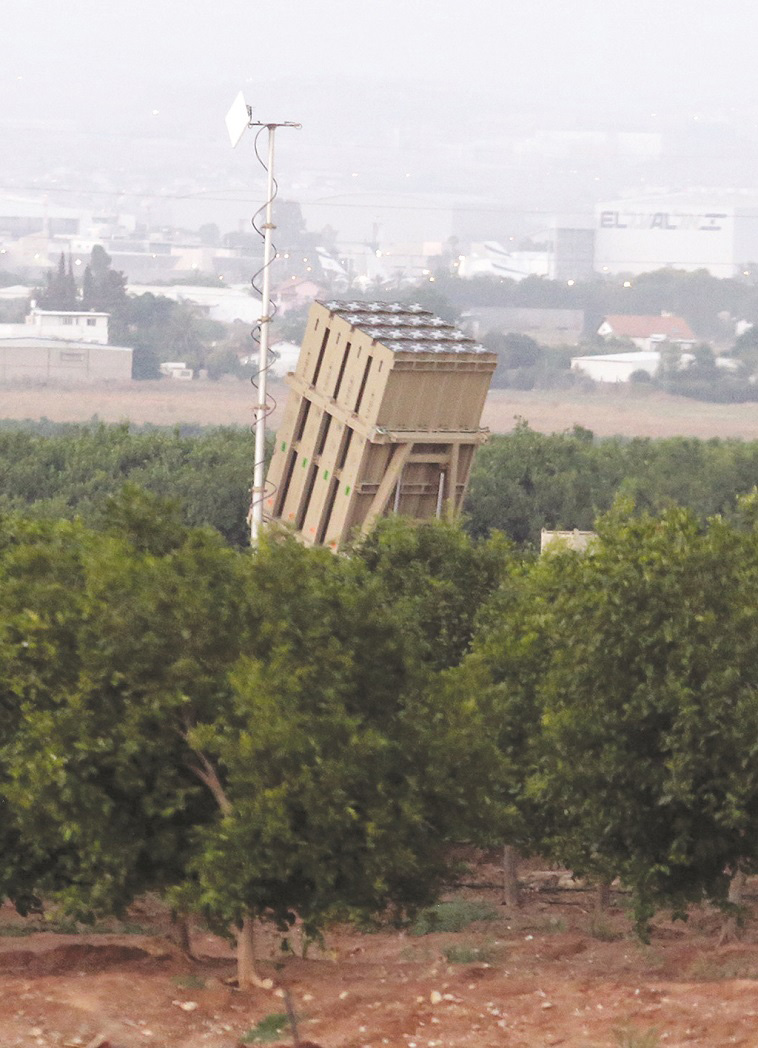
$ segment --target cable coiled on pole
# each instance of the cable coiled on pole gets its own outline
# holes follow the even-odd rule
[[[265,231],[259,224],[259,220],[276,198],[279,190],[278,182],[272,174],[271,181],[274,190],[251,217],[251,226],[265,244]],[[253,290],[263,301],[263,289],[259,283],[260,279],[277,258],[277,248],[272,242],[269,260],[264,257],[264,263],[253,275],[250,282]],[[263,491],[256,497],[254,482],[251,486],[251,500],[248,520],[252,519],[253,510],[259,501],[265,504],[265,500],[275,493],[276,485],[270,485],[266,478]],[[272,349],[269,341],[266,363],[263,368],[259,366],[249,380],[254,389],[259,390],[259,380],[264,371],[269,370],[273,362],[279,359],[279,354]],[[264,418],[268,418],[276,409],[278,403],[266,388],[265,406],[256,405],[256,421],[262,409]],[[264,172],[269,175],[268,165],[260,153],[258,144],[260,136],[266,128],[266,125],[260,127],[255,136],[254,143],[255,156]],[[261,336],[261,320],[250,331],[250,338],[260,348]],[[270,300],[268,318],[261,318],[270,325],[278,311],[275,303]],[[255,434],[255,423],[250,427],[251,433]],[[254,459],[253,472],[259,463]],[[265,447],[261,452],[265,456]]]

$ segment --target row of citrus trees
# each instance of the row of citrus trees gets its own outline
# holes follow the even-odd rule
[[[260,918],[313,935],[337,920],[397,919],[434,900],[449,878],[452,842],[502,843],[548,856],[604,884],[618,875],[631,891],[640,930],[657,907],[725,899],[730,874],[751,867],[758,845],[758,542],[754,500],[747,498],[734,520],[700,523],[685,510],[635,517],[621,504],[599,524],[599,539],[587,555],[558,551],[533,560],[497,537],[478,544],[451,526],[388,520],[348,556],[337,557],[273,535],[256,554],[229,548],[213,530],[188,528],[175,508],[133,488],[109,502],[96,530],[77,522],[4,517],[0,537],[0,890],[24,913],[51,899],[80,918],[122,912],[140,893],[159,891],[178,913],[194,913],[237,935],[240,984],[255,983],[254,928]]]
[[[540,434],[521,421],[510,434],[495,437],[477,453],[465,508],[467,531],[480,538],[497,528],[516,542],[539,545],[540,528],[592,528],[597,515],[608,510],[618,494],[633,498],[638,508],[657,512],[673,503],[689,507],[701,516],[733,512],[737,496],[758,485],[758,441],[636,438],[598,439],[580,427],[566,433]],[[57,425],[43,422],[20,429],[13,423],[0,423],[0,512],[17,510],[37,516],[64,517],[79,515],[93,524],[100,520],[107,500],[129,481],[158,494],[180,499],[185,524],[214,526],[232,545],[245,546],[249,540],[246,516],[250,500],[252,437],[245,428],[160,430],[119,425]]]

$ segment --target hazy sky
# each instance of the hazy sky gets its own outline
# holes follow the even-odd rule
[[[519,176],[489,156],[489,187],[469,164],[468,142],[553,129],[647,131],[667,130],[669,155],[680,156],[677,169],[632,171],[631,183],[740,182],[753,169],[744,155],[740,172],[729,167],[741,153],[752,154],[758,142],[758,82],[754,76],[758,7],[753,0],[723,0],[702,10],[691,0],[359,0],[132,0],[116,4],[95,0],[0,0],[0,179],[0,189],[33,187],[43,169],[55,170],[60,192],[131,185],[150,196],[194,178],[209,197],[262,177],[244,152],[230,153],[223,117],[240,87],[260,120],[300,120],[305,127],[280,138],[282,191],[298,196],[306,172],[312,186],[357,176],[356,191],[369,184],[424,192],[454,186],[472,194],[500,192],[508,206],[562,206],[619,191],[629,183],[629,172],[573,171],[559,165]],[[232,222],[233,215],[209,213],[175,220]],[[708,156],[712,171],[688,162],[691,155]]]
[[[440,0],[132,0],[115,5],[96,0],[3,0],[0,48],[1,120],[27,121],[47,117],[102,121],[107,113],[113,123],[166,119],[187,126],[193,105],[224,114],[232,85],[244,85],[267,119],[299,115],[279,112],[273,82],[289,80],[296,99],[296,81],[351,76],[379,86],[382,80],[412,77],[449,91],[452,96],[486,90],[504,104],[555,97],[562,105],[627,104],[632,97],[659,100],[663,109],[672,99],[725,104],[756,95],[752,74],[758,27],[758,6],[750,0],[725,0],[720,4],[698,5],[689,0]]]

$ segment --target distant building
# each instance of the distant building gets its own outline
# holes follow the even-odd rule
[[[610,383],[628,382],[635,372],[646,372],[651,378],[658,377],[661,361],[661,352],[656,350],[577,357],[571,359],[571,369],[583,373],[597,382]],[[725,371],[733,371],[739,368],[739,361],[724,356],[717,357],[713,359],[716,367]],[[675,361],[675,369],[684,371],[695,362],[695,355],[681,351]]]
[[[109,340],[109,314],[105,312],[83,311],[67,311],[45,310],[34,307],[26,318],[24,334],[36,334],[43,337],[107,345]],[[0,326],[0,335],[4,326]]]
[[[605,339],[628,339],[641,350],[651,351],[655,345],[665,341],[676,345],[683,349],[689,349],[696,343],[696,337],[686,320],[680,317],[665,313],[660,315],[608,315],[598,329],[598,335]]]
[[[758,225],[755,220],[756,200],[753,194],[727,194],[684,193],[612,201],[598,204],[595,215],[595,270],[600,273],[639,274],[663,268],[676,268],[690,271],[705,269],[715,277],[731,277],[739,274],[743,265],[758,259]]]
[[[274,300],[279,314],[283,315],[291,310],[295,310],[312,304],[318,296],[324,296],[326,286],[308,277],[284,282],[274,290]]]
[[[22,324],[0,324],[0,383],[26,381],[72,384],[105,381],[129,381],[132,373],[132,348],[109,346],[109,313],[32,309]]]
[[[595,230],[588,228],[578,228],[556,227],[551,231],[551,242],[549,276],[554,280],[591,280],[594,276],[595,242]]]
[[[660,364],[660,351],[634,351],[634,352],[575,357],[571,359],[571,369],[584,374],[594,381],[604,383],[613,383],[628,382],[635,372],[645,371],[651,378],[657,374]]]
[[[2,328],[11,325],[0,325],[0,383],[27,383],[80,384],[114,381],[130,381],[132,372],[132,349],[130,348],[36,336],[3,336]]]
[[[467,311],[463,319],[474,338],[480,339],[490,332],[526,334],[543,344],[551,345],[576,344],[581,338],[584,327],[584,311],[567,309],[547,309],[524,307],[476,307]]]
[[[519,281],[529,276],[550,276],[550,256],[547,250],[509,250],[495,240],[472,244],[470,252],[459,257],[457,269],[458,275],[463,279],[481,276],[499,277]]]
[[[187,367],[186,362],[163,362],[159,364],[159,369],[162,374],[174,380],[192,380],[194,377],[193,369]]]
[[[558,550],[562,548],[580,552],[586,551],[593,539],[597,538],[597,533],[593,531],[584,531],[576,529],[570,530],[553,530],[541,529],[541,537],[540,552],[544,553],[547,549]]]
[[[149,293],[157,297],[164,297],[179,303],[188,303],[210,319],[230,324],[237,320],[253,325],[259,318],[261,313],[261,300],[251,295],[249,284],[226,287],[197,285],[154,285],[129,283],[126,288],[128,295],[137,296]]]
[[[33,306],[24,323],[12,324],[0,324],[0,338],[5,339],[16,337],[27,339],[33,337],[107,345],[109,338],[109,313],[89,311],[43,310]]]

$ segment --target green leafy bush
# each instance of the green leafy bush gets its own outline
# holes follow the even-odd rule
[[[476,901],[459,900],[439,903],[422,911],[411,926],[410,934],[416,936],[445,932],[458,932],[477,922],[491,922],[499,919],[500,915],[496,909],[488,904]]]

